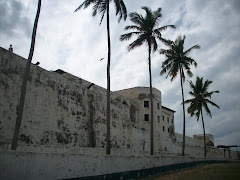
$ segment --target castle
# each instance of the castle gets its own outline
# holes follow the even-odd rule
[[[18,149],[25,152],[67,152],[85,154],[91,153],[98,154],[104,154],[106,144],[106,89],[63,71],[59,69],[55,71],[48,71],[32,63],[29,77],[22,124],[20,132]],[[125,154],[150,155],[150,118],[149,87],[136,87],[119,91],[111,92],[111,146],[113,154]],[[16,113],[19,101],[22,78],[26,63],[25,59],[2,48],[0,48],[0,136],[0,149],[10,149],[12,139],[16,120]],[[161,93],[158,89],[153,88],[154,134],[154,155],[169,154],[180,155],[182,147],[182,134],[175,133],[174,118],[174,111],[162,105],[161,97]],[[201,134],[193,137],[186,137],[186,155],[190,156],[203,157],[203,142]],[[213,148],[214,142],[213,135],[207,133],[208,150],[207,157],[224,157],[223,151]],[[236,155],[232,153],[232,159]]]

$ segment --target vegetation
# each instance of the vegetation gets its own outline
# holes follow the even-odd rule
[[[161,12],[161,8],[159,8],[155,11],[153,11],[148,7],[142,7],[146,14],[145,17],[144,17],[136,12],[132,13],[130,13],[130,19],[133,24],[134,22],[134,25],[127,26],[126,25],[125,30],[135,30],[132,32],[121,35],[120,39],[121,41],[128,40],[133,36],[136,35],[137,39],[131,43],[128,47],[128,51],[135,49],[135,48],[140,46],[144,43],[146,43],[148,47],[148,56],[149,70],[150,92],[151,115],[150,117],[151,119],[150,124],[151,122],[151,130],[150,134],[151,146],[151,155],[153,155],[153,104],[152,85],[151,64],[151,53],[154,53],[158,48],[157,40],[159,40],[165,43],[168,40],[163,39],[161,33],[162,31],[167,29],[168,28],[175,28],[175,26],[173,25],[167,25],[162,27],[158,27],[159,25],[160,20],[162,16]]]
[[[196,167],[175,172],[171,172],[164,174],[154,176],[147,178],[143,178],[146,180],[170,180],[168,179],[175,180],[204,180],[202,179],[211,180],[236,180],[240,179],[240,163],[226,163],[222,164],[215,164],[203,165]]]
[[[23,79],[20,96],[20,100],[17,112],[17,116],[16,121],[14,133],[11,148],[12,150],[16,150],[17,148],[19,136],[22,119],[24,107],[25,101],[26,92],[28,77],[29,79],[29,73],[33,55],[34,51],[36,35],[38,23],[39,18],[40,14],[41,6],[41,0],[38,1],[38,6],[37,13],[35,19],[32,35],[31,46],[27,62],[25,70],[23,77]]]
[[[203,84],[203,78],[200,78],[198,77],[197,76],[195,86],[192,81],[188,82],[190,83],[190,88],[193,90],[188,93],[194,98],[185,101],[184,103],[190,103],[190,105],[187,110],[190,115],[193,116],[195,115],[197,117],[197,121],[198,121],[201,114],[202,119],[203,130],[204,138],[204,157],[206,157],[206,144],[205,129],[203,115],[203,108],[209,116],[212,117],[211,111],[210,110],[208,106],[208,104],[210,104],[220,109],[220,107],[216,104],[210,100],[212,95],[215,93],[219,93],[219,91],[214,91],[208,92],[209,85],[212,84],[212,81],[206,80]]]
[[[91,15],[95,16],[97,13],[97,12],[101,13],[101,17],[100,26],[101,24],[103,19],[106,12],[107,12],[107,26],[108,46],[108,56],[107,75],[107,129],[106,148],[106,154],[111,154],[110,145],[110,72],[111,52],[111,48],[110,33],[110,29],[109,10],[109,3],[113,0],[85,0],[75,11],[75,12],[81,9],[82,7],[85,8],[89,7],[89,5],[93,5],[93,14]],[[123,18],[125,21],[127,17],[127,10],[123,0],[114,0],[114,2],[116,10],[116,15],[119,15],[119,21]]]
[[[193,64],[197,68],[197,64],[194,59],[191,58],[187,56],[193,49],[199,49],[200,47],[199,45],[195,45],[188,49],[189,50],[184,51],[184,42],[186,37],[185,34],[182,38],[182,36],[178,36],[178,38],[173,42],[174,41],[169,41],[165,44],[170,48],[166,50],[162,49],[159,53],[165,55],[167,59],[162,63],[162,70],[159,75],[162,75],[167,72],[168,72],[166,78],[170,76],[172,82],[175,77],[176,79],[178,72],[180,75],[180,80],[182,93],[183,119],[183,139],[182,156],[184,156],[185,148],[185,113],[184,98],[183,83],[185,80],[185,75],[184,70],[186,70],[188,76],[191,77],[193,76],[189,66]]]

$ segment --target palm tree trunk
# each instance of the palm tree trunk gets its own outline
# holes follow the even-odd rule
[[[204,157],[206,157],[206,142],[205,129],[204,123],[202,110],[201,109],[202,123],[203,127],[204,139]]]
[[[27,85],[27,81],[29,77],[30,68],[34,51],[36,34],[38,23],[41,7],[41,0],[39,0],[38,3],[38,7],[36,16],[33,29],[32,37],[31,46],[27,62],[25,70],[23,77],[23,80],[21,90],[20,100],[17,112],[17,116],[16,121],[14,133],[12,143],[11,150],[16,150],[17,148],[18,143],[18,139],[20,131],[21,124],[23,113],[24,108],[26,91]]]
[[[149,42],[149,71],[150,87],[150,97],[151,111],[150,120],[151,118],[150,123],[151,123],[150,134],[150,143],[151,141],[150,148],[150,152],[152,156],[154,152],[153,148],[154,150],[153,135],[153,118],[154,120],[153,113],[153,100],[152,87],[152,83],[151,68],[151,46]]]
[[[184,97],[183,84],[182,80],[183,82],[182,78],[182,74],[183,72],[182,71],[184,70],[180,69],[180,79],[181,83],[182,97],[183,112],[183,143],[182,152],[182,156],[184,156],[185,152],[185,112]]]
[[[108,42],[108,57],[107,74],[107,129],[106,146],[106,154],[111,154],[110,143],[110,66],[111,50],[110,33],[109,10],[109,0],[107,0],[107,26]]]

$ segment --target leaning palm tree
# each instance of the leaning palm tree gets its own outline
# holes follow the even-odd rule
[[[151,115],[151,122],[150,120],[151,125],[150,140],[151,144],[150,151],[152,156],[153,154],[153,103],[152,86],[151,65],[151,53],[154,53],[158,48],[157,40],[159,40],[163,42],[167,42],[167,40],[163,39],[161,33],[161,31],[165,30],[168,28],[175,28],[175,26],[173,25],[167,25],[162,27],[158,27],[159,25],[160,20],[162,16],[161,12],[161,8],[159,8],[155,11],[153,11],[148,7],[142,7],[142,8],[146,13],[145,17],[144,17],[136,12],[132,13],[130,13],[130,19],[134,24],[135,25],[127,26],[126,25],[125,30],[135,30],[132,32],[121,35],[120,39],[121,41],[126,40],[128,40],[134,35],[138,36],[136,40],[131,43],[128,47],[128,51],[135,49],[135,48],[140,46],[144,43],[146,43],[148,47],[148,55],[149,69],[150,89],[150,93]]]
[[[110,31],[109,8],[109,3],[113,0],[85,0],[75,11],[75,12],[79,10],[83,7],[84,9],[88,7],[90,6],[88,5],[93,5],[93,14],[91,15],[96,16],[97,12],[101,13],[101,17],[100,24],[100,26],[102,22],[105,14],[107,11],[107,26],[108,46],[108,55],[107,74],[107,129],[106,148],[106,154],[111,154],[110,145],[110,70],[111,54],[111,50]],[[119,21],[123,18],[125,21],[127,17],[127,10],[123,0],[114,0],[114,2],[116,10],[116,15],[119,15],[118,21],[121,22]]]
[[[219,93],[219,91],[214,91],[208,92],[209,85],[212,84],[212,81],[206,80],[203,84],[203,78],[200,78],[198,77],[197,76],[195,86],[192,81],[188,82],[190,83],[190,88],[193,90],[188,93],[194,98],[185,101],[184,103],[190,103],[190,105],[187,110],[190,115],[192,116],[196,115],[198,121],[201,114],[202,120],[203,129],[204,137],[204,157],[206,157],[206,144],[205,129],[203,115],[203,110],[204,108],[207,113],[207,115],[209,115],[212,119],[212,115],[210,110],[208,107],[208,103],[220,109],[220,107],[216,104],[213,102],[209,100],[214,93]]]
[[[159,75],[162,75],[168,71],[166,78],[169,76],[171,77],[171,81],[173,81],[173,79],[177,77],[178,71],[180,75],[181,88],[182,92],[182,102],[184,102],[184,98],[183,83],[185,80],[185,76],[184,69],[185,69],[189,77],[192,77],[193,75],[190,69],[190,65],[194,64],[193,65],[197,68],[197,64],[194,59],[191,58],[187,56],[193,49],[199,49],[200,47],[199,45],[195,45],[188,49],[189,50],[184,51],[184,42],[186,37],[185,34],[182,38],[182,36],[178,36],[178,38],[173,42],[174,41],[169,41],[165,44],[171,49],[164,50],[163,48],[159,53],[165,55],[167,59],[162,63],[162,70]],[[184,103],[182,103],[183,107],[183,139],[182,156],[184,156],[185,148],[185,108]]]
[[[32,35],[31,47],[30,50],[26,66],[25,71],[23,76],[23,80],[21,89],[20,100],[17,112],[17,116],[16,121],[14,133],[11,148],[12,150],[16,150],[18,145],[18,141],[20,130],[22,119],[24,107],[25,101],[26,91],[27,85],[27,81],[29,77],[29,73],[33,55],[34,51],[36,34],[37,30],[38,22],[40,14],[41,6],[41,0],[38,1],[38,6],[37,13],[35,19]]]

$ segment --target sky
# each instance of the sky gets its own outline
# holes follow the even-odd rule
[[[185,50],[197,44],[202,47],[198,50],[194,50],[189,54],[198,64],[198,68],[190,67],[194,75],[192,78],[187,77],[184,86],[185,99],[190,99],[188,93],[190,89],[188,80],[195,82],[197,76],[203,77],[204,80],[213,80],[208,91],[219,90],[220,94],[214,94],[211,100],[220,106],[220,110],[209,105],[213,118],[204,114],[206,132],[214,135],[215,145],[240,145],[240,65],[240,0],[160,0],[147,0],[125,1],[128,12],[137,12],[145,15],[141,7],[146,6],[150,7],[153,11],[160,7],[162,8],[162,17],[159,27],[167,25],[175,25],[177,29],[168,29],[162,32],[162,38],[174,40],[180,35],[186,35]],[[60,69],[105,88],[107,84],[106,74],[107,64],[107,42],[106,17],[99,27],[100,15],[92,17],[92,7],[75,12],[73,12],[84,0],[55,0],[47,1],[43,0],[37,32],[33,63],[40,62],[40,67],[49,70],[55,70]],[[119,22],[115,14],[114,4],[110,4],[110,20],[112,49],[111,70],[111,90],[115,91],[138,86],[149,86],[148,64],[147,60],[148,56],[147,46],[143,45],[128,53],[127,47],[136,37],[122,43],[119,39],[120,35],[129,32],[124,30],[124,26],[132,25],[129,19]],[[15,53],[27,59],[30,47],[32,30],[37,8],[37,0],[0,0],[0,46],[6,49],[12,44]],[[160,76],[161,65],[165,58],[156,51],[152,56],[152,72],[153,86],[161,91],[163,105],[176,111],[175,116],[175,131],[182,134],[182,126],[183,122],[182,115],[180,80],[178,76],[172,83],[165,75]],[[190,117],[186,112],[186,136],[203,133],[201,120],[197,122],[196,117]],[[158,42],[159,49],[167,49],[162,43]]]

